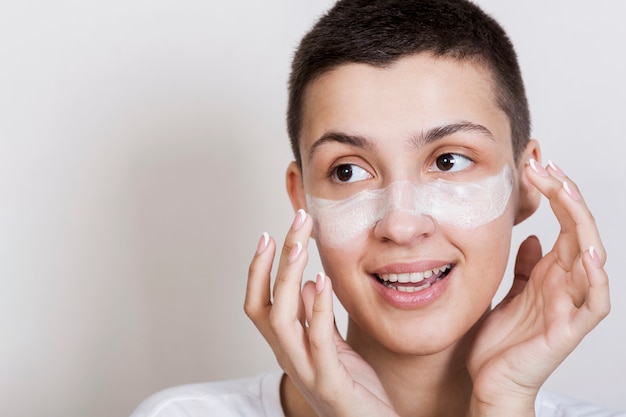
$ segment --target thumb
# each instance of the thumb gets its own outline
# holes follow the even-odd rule
[[[517,254],[514,269],[514,277],[512,285],[508,293],[503,301],[508,301],[518,295],[525,287],[535,266],[542,257],[542,251],[540,243],[536,236],[531,235],[525,240],[521,244]]]
[[[337,344],[338,339],[341,339],[334,320],[332,288],[332,284],[330,278],[323,273],[319,273],[317,277],[315,285],[309,285],[307,291],[313,292],[313,302],[310,308],[311,312],[311,319],[309,323],[309,340],[311,356],[316,368],[319,372],[318,375],[319,381],[326,381],[322,383],[328,387],[337,383],[338,370],[343,370],[343,376],[346,377],[345,369],[342,365],[339,356]]]
[[[308,280],[303,286],[302,291],[302,299],[304,307],[306,321],[307,327],[311,324],[313,313],[313,307],[315,300],[316,290],[315,281]]]
[[[316,281],[307,281],[303,286],[301,294],[305,313],[306,323],[310,327],[315,316],[323,317],[320,319],[327,321],[331,319],[334,325],[334,315],[333,308],[332,289],[329,278],[321,271],[316,278]],[[335,331],[339,334],[335,324]]]

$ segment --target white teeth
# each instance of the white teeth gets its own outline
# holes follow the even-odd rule
[[[411,282],[411,274],[397,274],[398,282],[402,283],[406,283]]]
[[[396,288],[398,291],[410,293],[419,291],[426,288],[428,288],[432,285],[429,283],[427,283],[421,286],[401,286]]]
[[[447,265],[422,272],[417,272],[397,274],[382,274],[376,275],[385,282],[412,283],[418,283],[424,280],[430,278],[434,275],[438,275],[450,269],[452,265],[448,264]],[[407,292],[411,292],[414,288],[419,289],[423,287],[398,287],[401,288],[410,288]]]
[[[413,283],[421,282],[425,277],[424,273],[417,272],[415,273],[411,273],[410,276],[410,282]]]

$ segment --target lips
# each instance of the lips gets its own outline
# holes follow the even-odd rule
[[[454,266],[451,264],[446,264],[441,266],[423,271],[406,272],[398,273],[380,273],[375,275],[379,282],[388,288],[398,291],[408,293],[417,292],[429,288],[435,283],[446,277]]]

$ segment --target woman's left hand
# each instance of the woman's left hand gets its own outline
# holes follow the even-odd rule
[[[534,160],[527,167],[529,180],[549,200],[551,207],[561,226],[560,232],[552,249],[542,257],[539,240],[532,235],[521,244],[516,260],[514,281],[508,294],[501,303],[486,315],[478,329],[467,359],[468,368],[474,384],[470,416],[534,416],[534,402],[539,389],[548,377],[589,332],[607,315],[610,309],[608,278],[603,268],[606,256],[595,221],[575,184],[554,165],[543,168]]]

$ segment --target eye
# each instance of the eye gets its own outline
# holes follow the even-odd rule
[[[472,162],[472,160],[462,155],[453,153],[446,153],[438,156],[431,169],[435,171],[448,172],[455,172],[460,171],[468,167]]]
[[[347,183],[361,181],[367,179],[372,178],[372,175],[368,172],[360,167],[354,164],[342,164],[335,167],[331,172],[332,178],[342,183]]]

